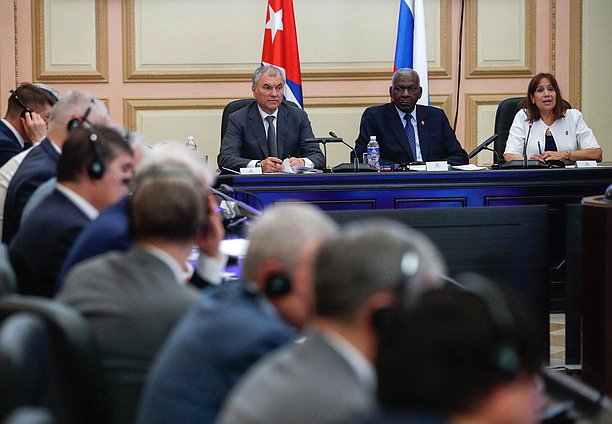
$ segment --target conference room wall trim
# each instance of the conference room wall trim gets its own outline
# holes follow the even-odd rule
[[[536,32],[535,20],[536,16],[536,2],[531,0],[508,0],[494,2],[482,0],[466,1],[466,56],[467,62],[466,78],[522,78],[534,75],[536,62],[535,58]],[[504,16],[504,25],[499,26],[499,16]]]
[[[175,81],[247,81],[260,59],[262,24],[264,16],[260,2],[237,0],[230,2],[215,0],[189,4],[188,8],[178,8],[172,2],[151,4],[141,0],[122,0],[123,22],[124,82],[148,81],[152,82]],[[397,2],[389,0],[379,1],[373,9],[358,7],[350,0],[337,0],[332,3],[321,0],[296,0],[293,7],[300,18],[297,22],[303,79],[315,81],[356,80],[376,80],[388,77],[393,67],[392,54],[380,49],[380,45],[394,45],[397,27],[388,24],[397,20]],[[425,0],[425,5],[429,74],[431,79],[450,79],[452,54],[452,0]],[[226,23],[222,31],[231,31],[234,37],[227,37],[210,25],[194,25],[193,22],[207,22],[212,19]],[[373,30],[365,37],[362,25],[355,25],[356,22],[366,24]],[[176,22],[171,31],[163,29],[169,20]],[[256,16],[262,19],[240,19],[239,16]]]
[[[81,0],[77,2],[64,2],[48,0],[32,1],[32,32],[33,66],[34,80],[43,80],[47,82],[108,82],[108,13],[107,0]]]
[[[583,21],[582,16],[582,0],[570,0],[570,23],[569,36],[570,40],[569,45],[569,90],[568,97],[574,108],[582,109],[582,25]]]
[[[524,96],[524,93],[501,93],[483,94],[467,93],[465,97],[466,99],[466,114],[467,118],[466,127],[466,135],[464,145],[466,151],[470,152],[478,145],[494,133],[495,116],[497,107],[502,100],[507,98]],[[493,163],[493,152],[484,151],[471,159],[471,163],[478,164],[488,164]]]

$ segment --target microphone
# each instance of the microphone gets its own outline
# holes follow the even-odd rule
[[[261,216],[262,212],[254,208],[249,205],[234,198],[210,186],[211,193],[219,197],[224,200],[228,203],[228,207],[233,211],[235,211],[231,207],[231,202],[237,206],[243,211],[242,215],[252,218]]]
[[[494,134],[488,138],[471,152],[468,154],[468,158],[471,159],[483,150],[492,150],[487,148],[490,144],[494,142],[498,137],[498,134]]]
[[[530,120],[528,132],[523,146],[523,168],[526,169],[528,168],[527,149],[528,142],[530,134],[533,124],[533,120]]]

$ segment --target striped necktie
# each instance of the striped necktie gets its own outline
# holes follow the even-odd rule
[[[406,122],[405,127],[405,131],[407,136],[410,149],[413,159],[413,161],[417,161],[416,148],[416,141],[413,127],[411,122],[412,114],[406,114],[405,117]]]

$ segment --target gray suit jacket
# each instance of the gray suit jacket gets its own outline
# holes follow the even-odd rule
[[[220,152],[217,158],[219,169],[228,168],[238,171],[242,167],[246,167],[251,160],[262,160],[269,157],[269,153],[265,129],[256,102],[231,114],[229,118],[228,127],[221,144]],[[305,143],[306,139],[314,137],[310,122],[305,111],[297,107],[288,106],[284,101],[278,109],[277,120],[277,137],[279,150],[278,155],[281,160],[292,156],[302,158],[308,158],[313,162],[316,168],[322,168],[324,164],[324,157],[317,143]]]
[[[341,355],[319,334],[311,333],[303,344],[291,345],[280,349],[260,362],[244,377],[230,394],[220,414],[218,424],[255,424],[273,424],[277,423],[308,424],[347,423],[358,422],[360,418],[373,411],[375,403],[375,387],[368,387],[359,380],[355,372]]]
[[[189,286],[179,285],[169,267],[155,256],[135,245],[127,253],[111,252],[80,263],[68,275],[57,299],[77,309],[89,322],[101,352],[102,366],[108,380],[113,408],[114,422],[132,423],[143,385],[151,363],[172,329],[189,307],[197,302],[200,294]]]

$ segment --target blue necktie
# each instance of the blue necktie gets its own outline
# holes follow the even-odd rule
[[[416,141],[414,131],[414,129],[411,123],[411,115],[406,113],[405,117],[406,123],[405,127],[405,131],[407,136],[409,145],[413,159],[413,161],[417,161],[416,148]]]

